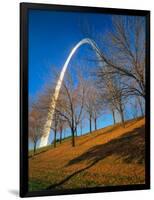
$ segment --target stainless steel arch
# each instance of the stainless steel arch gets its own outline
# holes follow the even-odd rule
[[[58,98],[61,87],[65,73],[67,69],[69,63],[71,59],[79,47],[84,44],[88,44],[92,46],[93,50],[95,51],[97,56],[100,57],[101,55],[101,53],[99,49],[94,41],[88,38],[85,38],[83,39],[77,43],[71,51],[64,64],[62,69],[58,80],[56,85],[54,94],[51,100],[50,109],[51,107],[51,112],[48,113],[47,120],[44,127],[44,135],[41,139],[40,143],[40,147],[46,146],[48,143],[48,141],[50,133],[50,128],[52,124],[52,120],[54,112],[55,112],[56,102]]]

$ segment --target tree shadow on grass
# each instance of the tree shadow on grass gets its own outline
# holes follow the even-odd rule
[[[101,160],[107,157],[112,155],[116,155],[120,157],[124,162],[129,163],[133,162],[138,163],[143,163],[144,161],[144,152],[145,134],[144,124],[142,127],[134,129],[134,130],[123,135],[115,139],[114,139],[109,142],[105,144],[103,144],[97,145],[91,148],[87,151],[81,155],[70,161],[69,162],[67,165],[68,166],[74,164],[76,164],[83,161],[89,161],[89,163],[94,162],[97,160]]]
[[[90,149],[74,159],[70,160],[66,166],[67,167],[74,164],[77,164],[83,161],[87,161],[88,165],[88,166],[85,167],[76,171],[58,183],[51,185],[47,188],[47,190],[52,189],[59,186],[63,184],[69,180],[76,175],[90,168],[100,161],[112,155],[116,155],[124,161],[122,162],[128,163],[132,163],[132,162],[140,164],[144,163],[145,157],[145,150],[144,146],[145,140],[145,131],[144,124],[142,127],[134,129],[133,131],[128,132],[122,136],[121,136],[108,142],[109,143],[97,145],[91,148]]]
[[[107,130],[102,133],[102,128],[101,130],[100,128],[101,132],[96,135],[97,136],[90,137],[86,140],[82,142],[79,143],[78,146],[82,145],[92,140],[94,140],[94,139],[103,135],[109,134],[113,131],[117,130],[119,127],[120,129],[121,123],[117,123],[117,124],[112,126]],[[129,120],[126,122],[125,123],[125,128],[127,128],[135,124],[141,119],[144,117],[137,117],[139,118]],[[99,129],[97,130],[94,132],[99,132]],[[92,134],[93,136],[93,133]]]
[[[136,117],[138,118],[128,120],[125,124],[126,128],[130,127],[135,124],[140,120],[144,118],[145,117],[140,116],[142,117]]]
[[[76,171],[70,175],[68,176],[64,179],[58,183],[51,185],[46,188],[48,190],[50,190],[62,185],[63,184],[69,180],[76,175],[80,173],[85,170],[89,169],[90,168],[98,162],[100,160],[96,160],[96,161],[92,163],[86,167],[83,168],[77,171]]]
[[[78,146],[82,145],[92,140],[94,140],[99,137],[103,135],[105,135],[111,133],[114,129],[114,131],[120,127],[117,125],[111,127],[110,128],[102,133],[103,132],[101,132],[94,136],[93,134],[95,133],[89,133],[92,134],[92,137],[88,137],[88,139],[84,141],[79,143]],[[100,131],[99,130],[99,129],[95,131],[96,132]],[[103,130],[101,129],[100,129],[101,131]]]
[[[50,150],[51,150],[51,148],[49,149],[43,150],[34,154],[28,156],[29,160],[31,158],[33,158],[37,156]]]

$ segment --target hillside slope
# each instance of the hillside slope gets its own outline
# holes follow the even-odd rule
[[[51,148],[41,152],[29,159],[29,187],[30,191],[33,191],[47,189],[51,190],[65,188],[69,189],[72,188],[83,188],[101,186],[133,184],[139,184],[144,183],[145,179],[144,154],[144,145],[145,121],[144,117],[139,119],[130,121],[126,123],[126,127],[122,128],[119,124],[95,131],[90,134],[82,136],[76,138],[76,146],[72,148],[70,139],[57,146],[57,148]]]

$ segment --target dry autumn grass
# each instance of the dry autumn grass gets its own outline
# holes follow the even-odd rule
[[[90,134],[82,136],[76,138],[76,147],[71,147],[71,139],[66,140],[62,144],[57,146],[57,148],[47,148],[38,152],[38,154],[29,158],[29,190],[34,191],[46,189],[52,190],[59,189],[68,189],[81,188],[105,186],[118,185],[143,184],[145,180],[144,154],[145,132],[145,119],[142,118],[126,122],[126,127],[122,128],[119,124],[95,131]]]

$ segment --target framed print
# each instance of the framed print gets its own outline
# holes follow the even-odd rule
[[[150,11],[119,9],[42,4],[20,3],[20,10],[20,197],[51,195],[72,194],[149,189],[150,185]]]

